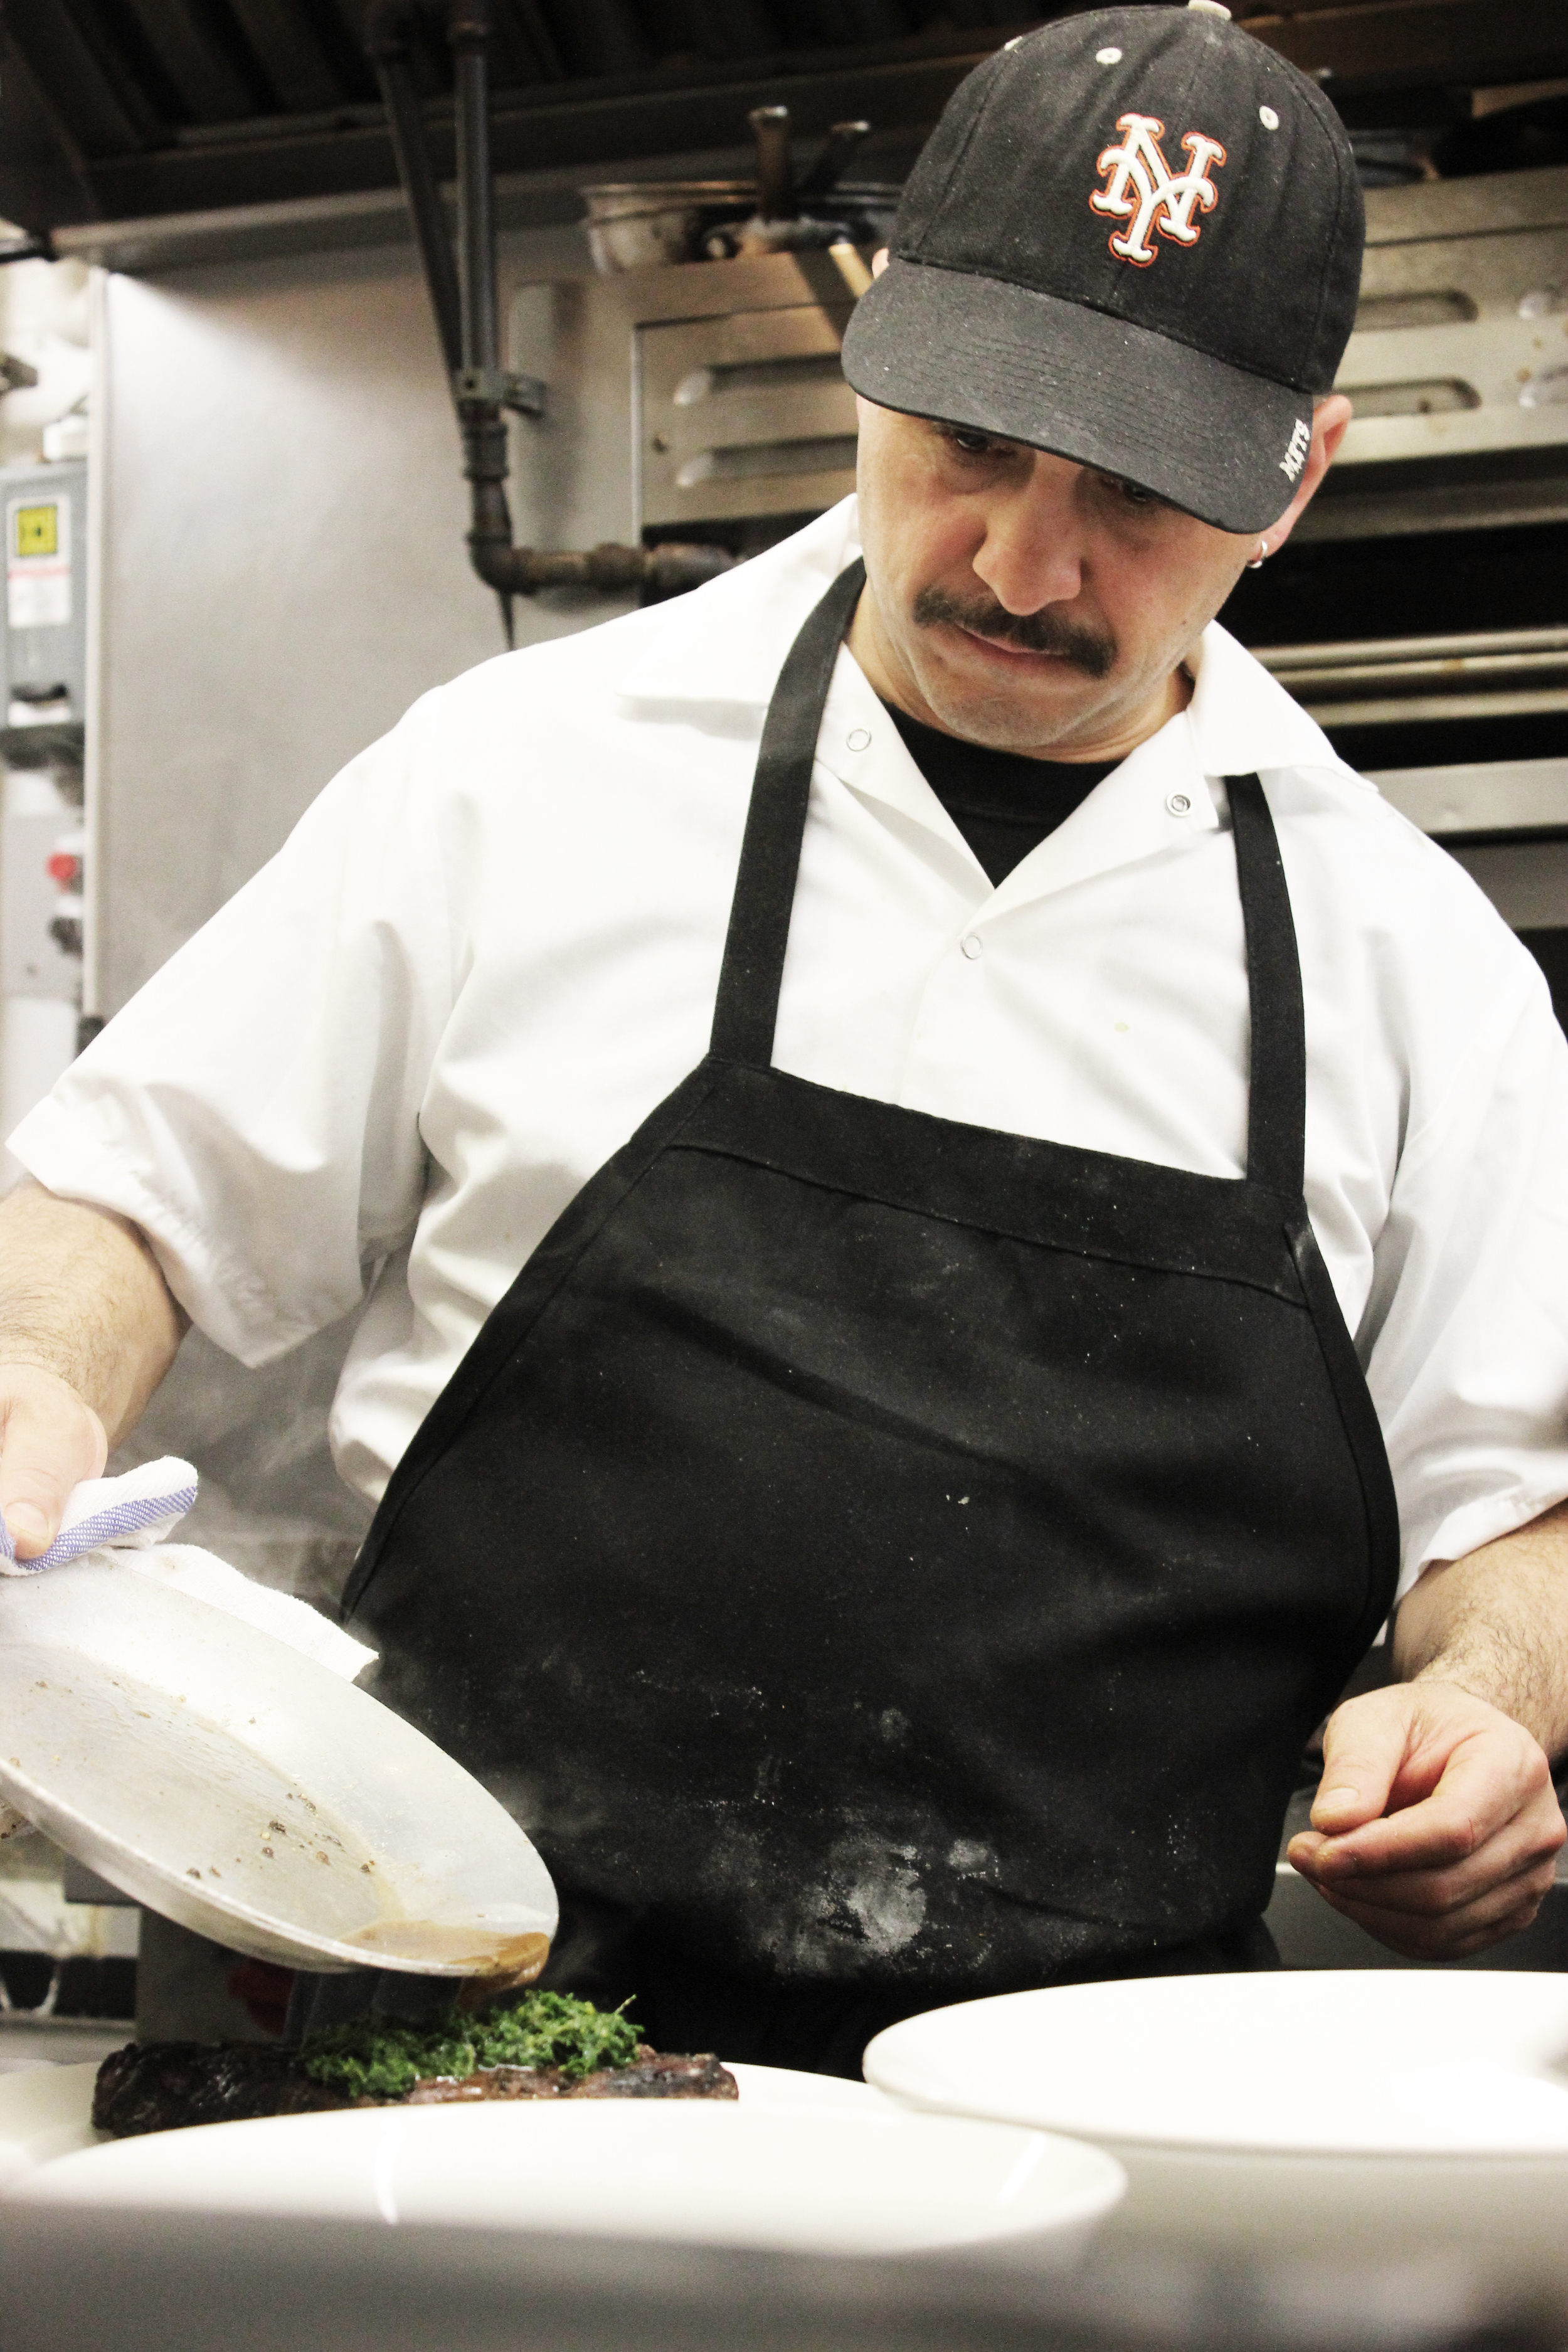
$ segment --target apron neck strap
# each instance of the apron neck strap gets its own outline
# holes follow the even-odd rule
[[[806,620],[785,659],[768,710],[758,756],[718,989],[710,1050],[718,1056],[760,1067],[771,1066],[778,1003],[817,741],[826,702],[843,638],[865,583],[865,564],[858,558],[836,579]]]
[[[784,660],[766,717],[757,760],[717,993],[710,1051],[721,1058],[765,1069],[772,1064],[778,1004],[821,719],[841,646],[866,578],[858,558],[835,580],[806,620]],[[1244,925],[1251,1014],[1247,1179],[1294,1199],[1301,1194],[1304,1176],[1305,1059],[1303,1003],[1295,929],[1275,827],[1259,778],[1255,774],[1226,777]]]
[[[1300,1197],[1304,1184],[1306,1075],[1303,1000],[1296,932],[1276,830],[1259,777],[1255,774],[1226,777],[1243,916],[1251,1013],[1247,1179],[1293,1199]]]

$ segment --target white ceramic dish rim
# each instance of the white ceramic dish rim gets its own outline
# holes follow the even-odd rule
[[[1193,2125],[1180,2132],[1138,2128],[1122,2115],[1111,2116],[1066,2092],[1053,2101],[1048,2090],[1009,2093],[989,2078],[988,2053],[967,2071],[963,2090],[950,2087],[945,2070],[927,2058],[904,2056],[902,2043],[919,2050],[931,2020],[979,2010],[994,2013],[1003,2002],[1040,2004],[1087,1993],[1110,2011],[1132,1990],[1237,1982],[1211,1977],[1130,1979],[998,1996],[903,2020],[873,2039],[865,2054],[866,2079],[914,2108],[1022,2125],[1090,2142],[1113,2153],[1172,2159],[1274,2158],[1298,2162],[1359,2160],[1474,2167],[1478,2163],[1568,2167],[1568,2078],[1534,2073],[1526,2065],[1437,2065],[1426,2070],[1439,2093],[1444,2080],[1489,2077],[1501,2089],[1546,2087],[1560,2118],[1548,2137],[1503,2144],[1487,2133],[1440,2141],[1414,2123],[1342,2126],[1312,2131]],[[1427,1969],[1273,1972],[1245,1980],[1270,1987],[1334,1979],[1351,1990],[1365,1984],[1387,2000],[1400,1978],[1468,1988],[1510,1973],[1489,1971],[1445,1979]],[[1564,2043],[1568,2045],[1568,1974],[1532,1970],[1517,1972],[1529,1984],[1550,1982],[1562,1989]],[[1465,1990],[1458,2000],[1479,2007],[1487,1996]],[[1078,2040],[1087,2039],[1089,2021],[1075,2025]]]
[[[976,2118],[926,2115],[863,2084],[738,2063],[739,2105],[685,2102],[552,2109],[482,2107],[491,2142],[516,2126],[537,2145],[559,2116],[573,2116],[574,2162],[579,2167],[601,2133],[612,2143],[667,2143],[673,2166],[710,2130],[742,2129],[737,2158],[771,2137],[810,2140],[817,2126],[863,2141],[871,2166],[881,2134],[894,2127],[907,2163],[910,2128],[941,2137],[951,2128],[950,2161],[960,2134],[996,2135],[994,2146],[1025,2191],[1016,2215],[999,2216],[1007,2189],[958,2207],[957,2226],[911,2245],[880,2245],[872,2171],[864,2245],[832,2242],[801,2221],[800,2250],[835,2256],[874,2251],[899,2257],[1071,2242],[1106,2218],[1126,2193],[1126,2176],[1114,2156],[1058,2135]],[[194,2127],[221,2145],[217,2192],[210,2205],[180,2184],[182,2148],[174,2166],[175,2194],[154,2175],[140,2196],[133,2177],[95,2192],[98,2157],[113,2155],[116,2172],[133,2173],[134,2149],[189,2142],[189,2130],[153,2136],[145,2142],[111,2142],[91,2132],[89,2119],[94,2067],[87,2065],[0,2078],[0,2156],[13,2159],[0,2180],[0,2202],[103,2204],[120,2210],[298,2210],[290,2200],[236,2200],[233,2188],[247,2148],[263,2144],[265,2167],[277,2168],[276,2149],[305,2134],[313,2144],[304,2169],[321,2163],[321,2145],[341,2123],[355,2151],[347,2176],[360,2185],[368,2180],[366,2142],[401,2112],[394,2108]],[[543,2226],[571,2233],[644,2236],[705,2243],[779,2245],[794,2235],[787,2226],[730,2221],[718,2230],[614,2210],[595,2213],[586,2203],[580,2216],[557,2210]],[[415,2110],[415,2127],[437,2143],[457,2137],[458,2109]],[[1068,2176],[1040,2183],[1031,2202],[1026,2184],[1044,2155]],[[31,2102],[33,2130],[6,2139],[7,2114]],[[481,2216],[481,2225],[527,2227],[529,2220]],[[458,2217],[415,2211],[410,2219],[455,2221]],[[8,2084],[26,2081],[33,2090],[8,2093]],[[38,2073],[72,2079],[39,2084]],[[380,2185],[380,2154],[372,2168]]]
[[[111,2144],[107,2136],[94,2131],[89,2119],[100,2060],[65,2063],[39,2061],[0,2074],[0,2197],[5,2193],[6,2182],[82,2148]],[[904,2110],[908,2103],[895,2100],[864,2082],[735,2063],[732,2066],[743,2099],[759,2107],[826,2109],[846,2107]],[[4,2168],[7,2154],[12,2161],[9,2173]]]

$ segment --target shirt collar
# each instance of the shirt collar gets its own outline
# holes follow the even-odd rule
[[[1170,852],[1195,834],[1217,830],[1226,820],[1213,786],[1226,775],[1310,766],[1353,778],[1314,721],[1224,628],[1211,623],[1190,666],[1195,685],[1188,707],[1129,754],[994,891],[955,824],[921,773],[893,721],[847,647],[839,654],[819,734],[817,761],[862,799],[878,803],[904,827],[917,827],[923,851],[962,889],[972,910],[985,903],[995,916],[1143,858]]]
[[[1310,766],[1353,777],[1314,721],[1219,623],[1209,624],[1189,665],[1194,688],[1188,708],[1131,753],[994,892],[964,840],[917,766],[887,711],[847,647],[840,651],[819,732],[818,761],[858,795],[892,814],[976,905],[994,898],[998,911],[1175,845],[1183,834],[1216,828],[1223,821],[1210,782],[1232,774]],[[664,625],[643,636],[615,689],[637,703],[759,712],[766,706],[795,634],[827,585],[860,552],[856,500],[851,496],[776,547],[671,605]]]
[[[859,797],[879,805],[921,850],[962,891],[969,908],[995,916],[1149,856],[1170,852],[1197,830],[1215,831],[1222,819],[1197,756],[1188,712],[1181,713],[1121,761],[995,889],[913,759],[893,720],[846,647],[839,655],[820,730],[816,760]]]
[[[616,687],[638,700],[766,707],[789,646],[808,612],[834,578],[860,552],[857,500],[851,495],[773,549],[664,609],[660,626],[637,636],[637,650]],[[1254,658],[1217,622],[1208,625],[1191,664],[1195,688],[1186,716],[1200,769],[1211,777],[1304,764],[1350,773],[1318,726]]]
[[[1334,751],[1322,730],[1283,687],[1215,621],[1205,629],[1189,667],[1195,687],[1185,716],[1202,772],[1214,778],[1292,767],[1327,768],[1342,776],[1356,776]]]

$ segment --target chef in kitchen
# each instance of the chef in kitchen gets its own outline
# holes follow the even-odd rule
[[[660,2046],[847,2072],[879,2025],[945,2000],[1062,1980],[1266,1965],[1276,1848],[1302,1746],[1330,1715],[1314,1824],[1290,1853],[1331,1904],[1408,1957],[1474,1953],[1531,1920],[1564,1835],[1547,1765],[1568,1727],[1568,1054],[1536,967],[1457,865],[1394,814],[1214,619],[1245,567],[1275,555],[1317,490],[1350,416],[1331,389],[1357,301],[1363,213],[1347,139],[1321,91],[1208,4],[1079,15],[1008,44],[958,89],[908,184],[889,258],[849,324],[843,361],[862,404],[858,496],[696,594],[493,661],[428,697],[326,789],[280,854],[113,1021],[11,1139],[33,1180],[0,1210],[0,1503],[21,1555],[47,1545],[67,1493],[132,1425],[191,1320],[247,1364],[280,1355],[368,1297],[331,1419],[341,1474],[380,1505],[344,1607],[383,1654],[376,1687],[504,1798],[542,1849],[564,1897],[554,1980],[637,2003]],[[1389,1685],[1334,1704],[1396,1602]]]

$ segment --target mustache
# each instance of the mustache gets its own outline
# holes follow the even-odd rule
[[[1114,639],[1045,609],[1029,614],[1013,614],[993,600],[966,604],[938,586],[928,586],[918,593],[911,611],[914,622],[922,628],[947,623],[1028,652],[1057,656],[1097,679],[1107,676],[1115,665],[1119,652]]]

